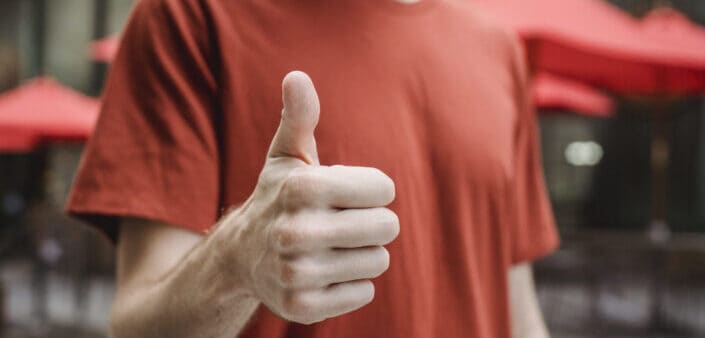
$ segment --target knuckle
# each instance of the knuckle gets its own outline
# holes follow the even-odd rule
[[[292,263],[288,261],[282,263],[278,273],[278,277],[280,284],[284,287],[292,287],[296,285],[300,277],[300,272],[296,266]]]
[[[314,310],[314,306],[310,300],[301,292],[286,292],[283,303],[283,309],[287,317],[292,320],[298,322],[315,322]]]
[[[317,246],[317,242],[324,240],[330,231],[325,227],[317,226],[316,218],[303,213],[299,213],[295,215],[288,215],[282,218],[273,232],[275,245],[278,250],[285,253],[289,253],[293,251],[307,251]]]
[[[305,236],[296,224],[295,225],[296,221],[290,219],[286,224],[277,228],[274,232],[274,239],[277,248],[281,251],[289,251],[297,249],[303,246]]]
[[[281,189],[283,202],[286,207],[295,208],[305,205],[314,198],[319,179],[317,177],[311,170],[292,170],[285,178]]]
[[[302,263],[298,260],[287,260],[282,263],[279,273],[279,283],[285,288],[293,289],[298,288],[303,288],[311,284],[311,280],[315,279],[316,274],[314,269],[306,264]]]

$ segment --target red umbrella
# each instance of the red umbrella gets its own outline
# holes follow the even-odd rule
[[[679,44],[654,38],[644,32],[639,21],[603,0],[474,0],[478,5],[500,21],[518,31],[526,43],[533,68],[577,79],[590,84],[626,94],[688,94],[705,90],[705,48],[685,47]]]
[[[11,151],[21,151],[31,149],[40,142],[46,140],[85,140],[91,133],[97,119],[100,104],[98,100],[84,95],[62,86],[50,78],[37,78],[14,90],[0,95],[0,150]]]
[[[32,135],[24,132],[11,129],[0,128],[0,151],[5,152],[28,152],[32,150],[40,143],[40,139],[36,135]]]
[[[579,82],[544,72],[540,72],[533,79],[532,88],[533,102],[537,108],[549,110],[570,110],[585,115],[599,117],[606,117],[611,116],[614,112],[614,104],[612,99],[607,95],[598,90]]]
[[[653,10],[644,17],[641,22],[643,30],[651,37],[662,42],[679,44],[684,48],[705,49],[705,28],[693,22],[684,14],[670,7],[662,7]]]
[[[91,48],[91,54],[93,59],[97,61],[108,63],[112,62],[115,57],[119,46],[120,40],[118,36],[112,36],[93,42]]]

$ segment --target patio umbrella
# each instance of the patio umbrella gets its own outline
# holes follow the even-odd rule
[[[612,113],[613,107],[612,100],[606,95],[586,85],[550,74],[543,74],[535,79],[534,84],[534,102],[538,108],[547,109],[554,109],[569,110],[593,116],[608,116]],[[116,36],[100,39],[92,44],[92,54],[94,59],[99,61],[110,62],[114,59],[116,53],[119,46],[119,38]]]
[[[648,19],[642,22],[603,0],[474,0],[477,5],[499,21],[517,31],[526,45],[529,60],[534,71],[547,71],[625,95],[663,96],[700,94],[705,90],[705,43],[693,37],[693,25],[683,25],[684,20],[669,18],[668,29],[663,29],[663,17],[652,16],[651,20],[660,19],[658,26]],[[653,104],[651,110],[654,129],[652,140],[652,225],[659,226],[665,224],[667,204],[668,136],[666,120],[670,118],[668,104]]]
[[[0,128],[0,152],[31,152],[40,142],[39,138],[35,135],[11,129]]]
[[[93,60],[108,63],[112,62],[115,57],[119,46],[120,40],[118,36],[112,36],[110,37],[104,38],[96,41],[92,43],[91,48],[91,55]]]
[[[532,98],[535,106],[545,111],[565,110],[575,112],[582,115],[597,117],[610,117],[614,112],[614,104],[612,98],[600,91],[585,84],[566,78],[545,72],[540,72],[534,76],[532,83]]]
[[[657,38],[645,33],[638,20],[603,0],[474,0],[479,7],[501,22],[517,31],[525,42],[533,68],[572,78],[622,94],[658,95],[689,94],[705,91],[705,48],[685,47],[681,44]]]
[[[37,78],[18,88],[0,95],[0,151],[25,151],[31,149],[43,141],[79,141],[87,139],[94,127],[99,111],[99,100],[84,95],[67,88],[49,78]]]
[[[641,21],[641,26],[644,32],[652,38],[664,42],[678,44],[686,48],[705,49],[705,27],[699,25],[693,22],[684,14],[670,7],[659,7],[648,13]]]
[[[652,204],[654,211],[655,219],[665,219],[667,212],[667,194],[669,183],[668,175],[670,151],[670,140],[672,128],[670,113],[673,109],[673,102],[664,101],[649,103],[653,124],[652,151],[652,185],[654,190]],[[705,51],[705,28],[693,22],[684,14],[670,7],[659,7],[648,13],[640,22],[642,31],[650,38],[665,44],[677,45],[684,49],[692,49],[698,51]]]

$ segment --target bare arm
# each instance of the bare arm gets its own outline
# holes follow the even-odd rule
[[[126,219],[121,226],[119,244],[117,248],[118,263],[117,282],[117,292],[111,315],[110,337],[126,337],[144,338],[153,337],[194,337],[231,338],[241,331],[259,303],[255,298],[247,296],[242,285],[234,284],[228,287],[212,273],[219,263],[206,252],[203,236],[171,226],[143,220]]]
[[[257,185],[252,194],[243,205],[225,215],[213,232],[205,238],[164,224],[134,220],[123,220],[118,251],[118,290],[112,313],[110,333],[112,338],[146,338],[159,337],[182,338],[231,338],[239,334],[260,303],[284,319],[305,324],[314,323],[353,311],[371,302],[374,295],[374,286],[370,280],[382,274],[389,266],[389,254],[383,246],[395,239],[399,231],[398,217],[386,207],[394,198],[394,184],[388,176],[374,168],[319,165],[313,132],[318,121],[319,103],[311,80],[303,73],[290,73],[283,82],[284,109],[280,126],[273,140]]]
[[[509,276],[510,300],[513,338],[547,338],[550,336],[545,324],[538,301],[536,293],[531,265],[527,263],[514,266],[510,269]]]

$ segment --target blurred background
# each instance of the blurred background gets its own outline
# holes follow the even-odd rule
[[[705,70],[705,51],[705,0],[611,0],[602,26],[598,13],[582,12],[580,3],[594,2],[604,6],[604,0],[519,0],[534,7],[547,6],[539,21],[554,23],[537,28],[515,17],[522,11],[507,13],[489,4],[487,10],[509,21],[518,30],[525,42],[535,76],[534,102],[540,110],[541,138],[548,187],[563,240],[560,251],[535,264],[540,300],[554,338],[603,337],[705,337],[705,95],[705,85],[699,85]],[[64,215],[62,209],[81,155],[82,145],[97,115],[100,91],[121,30],[133,4],[133,0],[1,0],[0,5],[0,337],[104,337],[114,284],[114,252],[108,240]],[[562,56],[574,51],[568,40],[590,39],[591,23],[609,31],[623,19],[628,31],[655,21],[647,39],[657,49],[668,43],[674,56],[666,61],[638,54],[650,48],[637,48],[632,64],[616,57],[630,54],[606,51],[599,35],[592,49],[574,55],[616,64],[612,75],[635,65],[654,64],[657,81],[647,88],[644,80],[634,80],[623,74],[610,82],[597,62],[577,66],[581,73],[551,63],[550,50]],[[584,25],[563,29],[559,16],[577,16]],[[624,33],[627,43],[643,39]],[[18,133],[18,123],[33,124]],[[675,69],[675,81],[668,82],[670,69]],[[552,7],[560,15],[550,16]],[[551,37],[560,36],[557,44]]]

